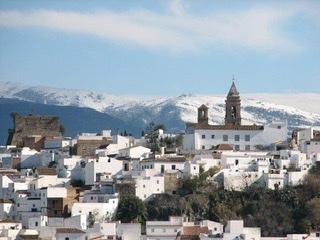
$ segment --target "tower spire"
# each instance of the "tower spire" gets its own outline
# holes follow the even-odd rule
[[[237,95],[239,95],[239,93],[235,85],[234,78],[233,76],[233,79],[232,84],[228,93],[228,96]]]

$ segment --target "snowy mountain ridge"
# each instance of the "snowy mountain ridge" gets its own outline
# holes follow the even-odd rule
[[[225,96],[221,95],[203,96],[205,95],[182,95],[175,97],[156,97],[134,96],[120,96],[96,93],[91,91],[54,88],[42,86],[35,87],[9,82],[0,82],[0,97],[9,98],[16,98],[22,100],[44,104],[68,106],[88,107],[110,115],[131,124],[142,127],[147,123],[151,121],[164,123],[170,131],[180,131],[184,129],[184,122],[196,122],[197,114],[197,108],[202,104],[206,104],[209,108],[209,118],[212,123],[223,123],[225,114],[224,107]],[[242,118],[244,124],[264,124],[274,119],[287,119],[290,127],[299,127],[320,125],[320,94],[316,93],[273,94],[240,94],[242,102]]]

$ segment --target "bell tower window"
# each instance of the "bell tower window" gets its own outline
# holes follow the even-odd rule
[[[231,108],[231,116],[234,120],[236,117],[236,108],[237,107],[233,106]]]

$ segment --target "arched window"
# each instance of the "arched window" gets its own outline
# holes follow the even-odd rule
[[[236,108],[237,107],[233,106],[231,108],[231,116],[232,118],[236,118]]]

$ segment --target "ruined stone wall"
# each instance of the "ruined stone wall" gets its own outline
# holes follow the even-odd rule
[[[13,120],[14,128],[9,130],[9,137],[7,143],[11,145],[15,145],[19,147],[23,147],[23,140],[27,137],[34,135],[39,135],[43,137],[54,137],[61,136],[60,129],[60,123],[58,117],[53,116],[41,115],[23,115],[13,114],[12,116]]]

